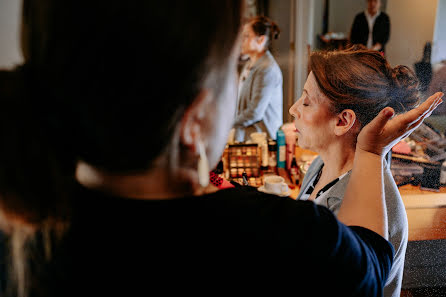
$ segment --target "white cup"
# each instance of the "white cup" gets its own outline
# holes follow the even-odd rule
[[[274,175],[269,176],[265,177],[264,182],[264,187],[266,192],[280,195],[280,194],[284,193],[288,191],[288,186],[285,182],[284,178],[280,176]]]

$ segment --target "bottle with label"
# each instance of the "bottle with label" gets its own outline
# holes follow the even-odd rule
[[[293,183],[293,184],[298,185],[300,184],[300,178],[299,169],[295,156],[293,156],[292,161],[290,167],[290,177]]]
[[[283,130],[279,129],[277,132],[277,167],[280,168],[285,168],[286,162],[286,144],[285,135]]]
[[[269,155],[268,152],[268,145],[266,140],[265,140],[260,143],[261,152],[261,170],[267,170],[268,168]]]
[[[269,156],[268,160],[269,170],[273,172],[276,172],[277,162],[277,146],[276,141],[275,141],[271,139],[268,142],[268,148]]]

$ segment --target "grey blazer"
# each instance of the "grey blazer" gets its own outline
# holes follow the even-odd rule
[[[268,138],[276,139],[276,132],[283,123],[283,82],[282,73],[278,65],[268,50],[252,67],[245,81],[241,83],[238,98],[238,105],[234,124],[235,132],[235,140],[240,141],[247,141],[252,132],[267,132]]]
[[[399,297],[401,293],[401,288],[406,250],[408,239],[408,222],[404,204],[390,170],[384,165],[384,187],[388,220],[388,224],[389,240],[392,244],[395,250],[394,261],[384,289],[384,297]],[[326,206],[337,216],[351,173],[350,171],[348,174],[329,189],[326,194],[321,196],[321,199],[316,199],[315,203]],[[311,164],[303,180],[301,190],[297,198],[300,199],[308,185],[318,173],[324,164],[319,155]]]

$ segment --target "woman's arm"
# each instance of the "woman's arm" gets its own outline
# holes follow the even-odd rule
[[[338,214],[338,219],[346,225],[355,225],[364,227],[374,231],[387,239],[387,219],[383,186],[383,158],[388,151],[400,140],[406,137],[421,124],[442,101],[443,93],[439,92],[429,98],[418,107],[410,111],[392,118],[394,111],[388,107],[382,110],[374,120],[363,128],[358,137],[352,174],[347,187],[343,202]]]

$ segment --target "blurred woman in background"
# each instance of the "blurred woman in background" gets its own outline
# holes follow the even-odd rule
[[[279,37],[280,30],[276,23],[264,16],[257,16],[247,21],[243,27],[241,53],[243,59],[248,59],[241,72],[239,82],[239,90],[236,116],[234,125],[235,131],[235,140],[242,142],[248,140],[251,133],[256,132],[263,132],[267,133],[268,138],[276,139],[276,132],[283,123],[283,85],[282,72],[269,49],[271,42]]]

